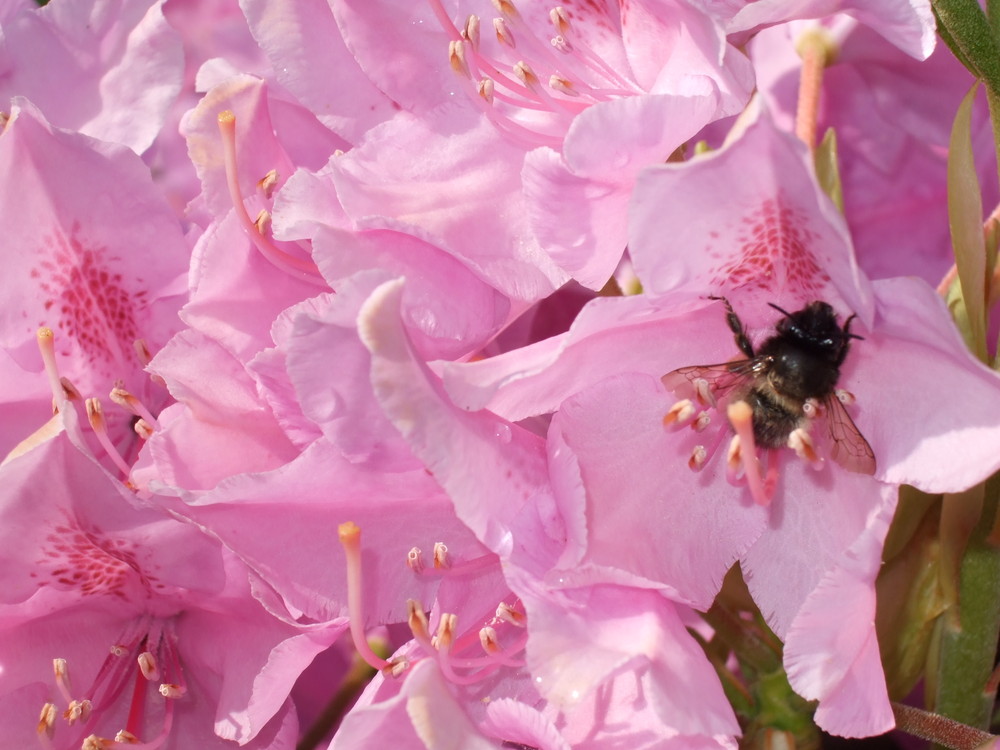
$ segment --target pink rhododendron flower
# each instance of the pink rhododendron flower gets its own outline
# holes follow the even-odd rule
[[[524,241],[533,237],[558,265],[587,287],[600,289],[617,266],[624,249],[627,199],[635,173],[644,165],[662,161],[711,120],[742,108],[754,84],[745,57],[726,43],[722,29],[710,17],[686,3],[632,4],[625,11],[612,4],[553,9],[543,3],[503,4],[495,22],[497,41],[479,32],[479,16],[473,15],[461,32],[449,12],[436,2],[398,8],[388,25],[382,14],[338,3],[334,7],[349,46],[374,82],[418,115],[379,129],[380,139],[338,164],[352,173],[354,191],[339,182],[348,212],[355,216],[386,215],[386,220],[401,219],[438,231],[439,243],[454,253],[462,246],[450,237],[476,232],[475,239],[467,243],[495,268],[498,253],[509,257],[513,239],[516,256],[543,270],[557,285],[560,280]],[[373,35],[399,34],[396,54],[410,57],[424,74],[420,80],[400,80],[397,55],[389,65],[363,42]],[[431,180],[438,191],[446,178],[454,188],[446,214],[430,205],[420,185]],[[449,55],[458,78],[446,78],[443,53],[450,42]],[[414,24],[440,26],[441,33],[410,34]],[[484,4],[469,3],[465,13],[495,13]],[[436,132],[467,134],[463,140],[437,138]],[[513,296],[524,297],[525,281],[516,289],[499,286]],[[466,107],[457,111],[452,94],[463,93]],[[412,188],[404,193],[400,174],[412,175]],[[370,198],[360,207],[352,196],[355,191]],[[482,259],[478,265],[492,279],[497,278]],[[415,149],[404,144],[415,136],[423,140]],[[430,132],[420,133],[424,122],[432,123]],[[619,134],[608,139],[609,126]]]
[[[972,360],[932,291],[918,282],[900,279],[869,284],[853,262],[845,225],[813,183],[800,145],[774,129],[766,115],[752,122],[729,147],[683,166],[651,167],[639,177],[633,207],[630,249],[645,290],[660,297],[594,300],[566,335],[480,363],[443,365],[445,383],[461,405],[490,408],[511,420],[558,408],[551,428],[580,464],[589,521],[584,562],[615,567],[671,585],[702,608],[710,604],[730,563],[741,560],[754,596],[775,632],[783,638],[822,604],[823,592],[844,591],[831,581],[848,575],[860,608],[849,637],[830,641],[797,626],[789,652],[805,660],[802,649],[837,650],[811,656],[853,666],[818,683],[792,670],[793,685],[811,697],[838,701],[840,687],[878,673],[870,586],[881,562],[878,548],[895,498],[894,485],[905,482],[933,491],[958,491],[997,469],[996,436],[986,437],[1000,416],[982,417],[983,406],[1000,404],[997,377]],[[856,394],[856,421],[877,457],[876,475],[886,486],[828,463],[818,472],[792,456],[782,459],[775,505],[762,509],[726,483],[723,455],[711,456],[697,473],[686,467],[694,444],[710,445],[726,436],[726,415],[707,411],[711,423],[704,435],[665,432],[661,420],[671,402],[655,379],[666,372],[687,365],[726,361],[739,356],[721,304],[691,299],[694,294],[726,294],[755,339],[780,316],[764,300],[798,311],[809,299],[826,299],[858,314],[856,342],[842,368],[840,385]],[[893,725],[885,693],[864,705],[828,704],[817,716],[828,730],[853,736],[881,731]],[[698,553],[645,545],[679,532],[683,538],[700,538]],[[908,372],[886,389],[886,372]],[[725,205],[714,200],[721,184],[729,186]],[[649,535],[650,524],[662,524],[660,532]]]
[[[53,128],[29,102],[16,99],[0,145],[0,162],[4,173],[18,175],[17,183],[6,181],[0,195],[0,206],[7,217],[0,343],[4,350],[5,382],[21,382],[24,388],[5,395],[4,418],[7,428],[0,443],[4,454],[51,416],[51,392],[46,386],[36,340],[38,326],[53,328],[58,369],[83,397],[106,399],[113,388],[120,385],[156,412],[166,395],[142,370],[151,349],[156,350],[180,325],[175,315],[181,303],[188,250],[175,217],[158,192],[139,158],[126,148]],[[109,405],[105,419],[110,440],[122,454],[133,458],[137,439],[130,423],[134,413]],[[146,346],[135,349],[140,338]]]
[[[88,738],[149,743],[150,747],[227,747],[226,738],[254,748],[292,741],[297,731],[295,716],[285,697],[300,670],[344,629],[345,623],[307,629],[276,617],[253,598],[247,571],[198,529],[142,505],[79,448],[74,406],[65,400],[60,405],[64,429],[34,449],[8,460],[0,470],[6,490],[1,513],[6,536],[2,554],[3,597],[0,606],[0,663],[3,669],[3,705],[23,707],[26,695],[41,701],[19,718],[5,711],[5,736],[26,747],[41,741],[44,747],[77,748]]]
[[[597,690],[627,663],[649,678],[648,689],[658,696],[652,703],[658,721],[672,733],[687,735],[732,735],[737,729],[713,672],[693,641],[685,641],[674,603],[663,595],[671,592],[671,585],[647,581],[606,568],[579,563],[582,487],[572,465],[566,465],[565,452],[544,446],[542,439],[487,412],[467,413],[449,403],[436,378],[415,355],[399,318],[402,284],[392,281],[376,290],[364,308],[359,324],[364,341],[372,352],[372,376],[376,394],[387,414],[448,493],[460,518],[506,562],[508,583],[525,603],[528,616],[528,665],[535,689],[558,710],[569,710]],[[688,688],[677,682],[680,674],[699,683],[704,700],[699,711],[691,711]],[[549,466],[563,469],[550,484]],[[574,612],[580,627],[566,631]],[[448,449],[453,446],[462,448],[458,456]]]
[[[0,305],[0,535],[0,736],[20,749],[250,747],[736,750],[737,745],[809,744],[822,731],[849,737],[876,735],[908,720],[890,700],[919,678],[896,664],[921,662],[919,630],[932,630],[941,687],[968,665],[951,654],[966,613],[997,608],[982,592],[950,591],[977,507],[961,507],[1000,468],[1000,376],[973,358],[933,285],[950,262],[949,217],[959,260],[967,243],[992,262],[993,216],[980,234],[979,202],[944,182],[953,114],[971,80],[936,44],[931,0],[632,0],[628,2],[263,0],[92,0],[0,1],[0,43],[10,104],[0,140],[6,266]],[[948,299],[962,335],[990,318],[1000,276],[988,267],[965,268]],[[934,8],[968,68],[988,71],[955,19],[984,20],[972,9]],[[973,114],[974,156],[987,205],[997,197],[984,111]],[[939,583],[945,605],[902,583],[916,559]],[[916,511],[899,499],[903,483],[931,495]],[[816,146],[816,123],[834,128],[839,152]],[[967,540],[975,551],[993,524],[985,515]],[[896,606],[898,634],[881,627]],[[994,667],[990,637],[980,667]]]
[[[927,60],[919,62],[900,52],[870,30],[841,15],[817,25],[794,24],[760,32],[747,48],[755,63],[760,88],[777,122],[790,129],[794,115],[800,58],[793,47],[804,34],[819,34],[826,42],[833,58],[825,69],[819,112],[819,133],[835,128],[846,218],[860,265],[872,279],[914,274],[937,286],[952,262],[947,212],[946,160],[952,120],[960,102],[972,83],[970,75],[943,44]],[[979,159],[986,206],[995,204],[995,158]],[[976,119],[976,142],[993,144],[984,113]],[[899,244],[906,237],[905,251]]]

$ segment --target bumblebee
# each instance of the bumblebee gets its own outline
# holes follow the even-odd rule
[[[851,398],[836,388],[852,339],[863,339],[850,331],[853,314],[840,326],[831,304],[814,300],[800,310],[791,313],[769,302],[782,316],[777,322],[774,333],[755,350],[742,322],[727,299],[713,296],[725,304],[727,322],[734,335],[737,346],[746,358],[720,364],[683,367],[662,376],[664,387],[680,396],[692,395],[715,406],[721,398],[730,402],[745,401],[751,409],[754,439],[762,448],[775,449],[788,445],[791,434],[817,417],[825,417],[831,439],[830,456],[847,470],[873,475],[876,465],[873,451],[852,420],[843,404]]]

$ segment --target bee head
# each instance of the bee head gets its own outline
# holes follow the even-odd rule
[[[850,339],[864,339],[850,332],[850,324],[856,315],[849,316],[842,327],[838,324],[836,313],[830,304],[822,301],[813,301],[798,311],[791,313],[772,303],[767,303],[783,316],[776,325],[776,329],[779,334],[793,339],[801,346],[816,352],[827,354],[835,361],[841,362],[846,354]]]

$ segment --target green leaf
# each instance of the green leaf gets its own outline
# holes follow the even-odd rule
[[[977,87],[975,85],[963,100],[956,115],[951,134],[947,172],[949,225],[960,285],[961,297],[967,317],[968,330],[962,329],[967,341],[971,341],[973,353],[983,362],[987,362],[986,339],[986,250],[983,228],[982,200],[971,145],[971,113]]]
[[[1000,46],[988,19],[976,0],[933,0],[932,5],[938,24],[939,33],[963,64],[992,91],[1000,93]]]
[[[839,170],[836,134],[833,128],[828,128],[821,142],[816,150],[814,158],[817,177],[820,186],[830,198],[842,214],[844,210],[842,185]]]

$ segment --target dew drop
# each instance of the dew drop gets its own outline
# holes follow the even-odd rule
[[[502,443],[507,444],[511,442],[512,437],[512,433],[510,425],[505,423],[498,423],[495,428],[495,435]]]

